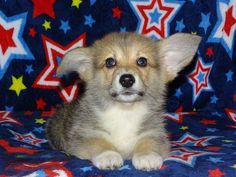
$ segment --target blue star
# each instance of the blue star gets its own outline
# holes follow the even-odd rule
[[[90,0],[90,6],[94,5],[96,1],[97,0]]]
[[[155,9],[153,12],[149,13],[149,14],[151,18],[151,23],[159,23],[159,18],[160,18],[162,14],[157,11],[159,10]]]
[[[46,159],[50,159],[54,156],[51,154],[43,154],[39,156],[41,157],[40,158]]]
[[[9,123],[5,123],[0,126],[12,127],[13,126]]]
[[[212,133],[218,130],[219,129],[213,128],[207,128],[206,132],[207,131],[208,132],[212,132]]]
[[[227,78],[227,82],[232,81],[232,77],[234,73],[235,72],[233,72],[230,70],[225,74]]]
[[[120,32],[126,32],[126,27],[120,27]]]
[[[129,165],[126,165],[121,167],[117,170],[121,170],[119,171],[124,170],[130,170],[130,169]]]
[[[179,156],[183,153],[176,151],[172,152],[171,153],[171,154],[177,156]]]
[[[197,0],[190,0],[194,5],[195,3],[195,1]]]
[[[32,67],[32,65],[26,65],[25,73],[26,72],[29,74],[34,71]]]
[[[36,176],[42,177],[46,177],[48,175],[42,170],[37,170],[36,173],[37,173]]]
[[[198,81],[201,83],[202,83],[206,80],[203,78],[206,76],[201,72],[200,71],[197,77]]]
[[[5,106],[5,111],[7,111],[12,112],[14,109],[14,107],[12,106]]]
[[[221,114],[217,112],[213,112],[210,114],[217,116],[219,116],[220,118]]]
[[[32,147],[28,145],[20,145],[20,147],[28,148],[31,149]]]
[[[56,57],[57,65],[59,65],[61,63],[62,59],[61,57],[57,56]],[[56,71],[55,73],[54,71],[53,76],[55,78],[59,78],[57,77],[61,78],[65,75],[57,75]]]
[[[199,23],[199,27],[204,28],[205,33],[206,33],[209,26],[211,25],[210,20],[210,13],[206,14],[206,15],[202,13],[201,12],[201,16],[202,20],[200,24]]]
[[[175,96],[179,98],[183,93],[182,92],[180,88],[176,90]]]
[[[220,159],[222,158],[218,158],[210,157],[206,160],[213,162],[214,163],[224,162],[224,161]]]
[[[232,147],[236,147],[234,145],[230,144],[222,144],[223,147],[230,147],[228,148]]]
[[[88,27],[92,27],[93,23],[97,22],[93,19],[93,18],[91,14],[90,13],[87,17],[86,15],[84,16],[85,20],[84,24],[90,26]]]
[[[212,103],[216,104],[218,100],[219,99],[215,96],[217,95],[215,95],[211,97],[211,103]]]
[[[42,128],[44,127],[36,127],[32,130],[35,132],[42,133],[45,129]]]
[[[56,60],[58,65],[61,63],[62,59],[61,57],[57,56],[56,55]]]
[[[179,21],[176,21],[176,25],[175,30],[179,32],[182,32],[185,27],[184,22],[183,24],[183,19]]]
[[[88,166],[88,167],[79,168],[84,172],[92,171],[92,166]]]
[[[59,29],[63,30],[66,35],[67,31],[71,29],[70,24],[69,26],[69,21],[68,20],[66,21],[61,20],[61,25]]]

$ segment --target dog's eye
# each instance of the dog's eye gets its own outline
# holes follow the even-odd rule
[[[105,63],[107,68],[111,68],[115,66],[116,66],[116,60],[114,58],[110,57],[106,59]]]
[[[141,67],[146,67],[147,65],[147,59],[145,57],[141,57],[137,59],[137,65]]]

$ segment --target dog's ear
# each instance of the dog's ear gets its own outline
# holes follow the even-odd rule
[[[189,64],[194,56],[198,48],[198,46],[201,40],[201,36],[193,35],[185,33],[177,33],[169,37],[158,42],[158,56],[160,63],[162,71],[162,72],[165,82],[168,82],[172,80],[177,76],[178,72],[182,70],[185,66]]]
[[[82,80],[86,81],[90,80],[93,76],[93,64],[92,55],[90,50],[92,50],[89,48],[76,48],[66,53],[63,58],[62,61],[57,69],[57,75],[61,75],[66,74],[73,71],[77,72]]]

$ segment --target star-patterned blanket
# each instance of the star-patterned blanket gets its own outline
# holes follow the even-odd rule
[[[171,177],[198,177],[202,176],[211,177],[231,177],[236,176],[236,40],[236,0],[98,0],[0,0],[0,154],[0,177],[16,176],[39,177],[58,176],[65,177],[78,176],[101,177],[105,176],[150,177],[166,176]],[[135,170],[130,161],[125,161],[124,166],[116,170],[100,170],[94,167],[89,161],[76,158],[50,148],[45,137],[45,123],[55,110],[56,104],[72,102],[83,89],[76,75],[71,75],[63,79],[56,77],[55,71],[63,56],[67,51],[77,47],[87,46],[97,39],[112,31],[134,31],[145,35],[156,40],[164,38],[174,33],[181,32],[196,34],[202,36],[202,41],[194,61],[187,68],[180,72],[179,77],[168,86],[169,93],[166,106],[167,112],[165,116],[168,133],[172,147],[170,154],[159,171],[146,172]]]

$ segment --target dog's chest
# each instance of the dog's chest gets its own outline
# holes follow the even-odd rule
[[[140,130],[142,123],[143,122],[148,111],[147,106],[143,104],[138,104],[128,108],[126,106],[126,108],[115,105],[113,106],[109,109],[105,111],[100,113],[99,115],[101,122],[100,122],[102,126],[108,133],[107,139],[125,156],[129,154],[133,149],[139,137],[138,136],[138,131]]]

